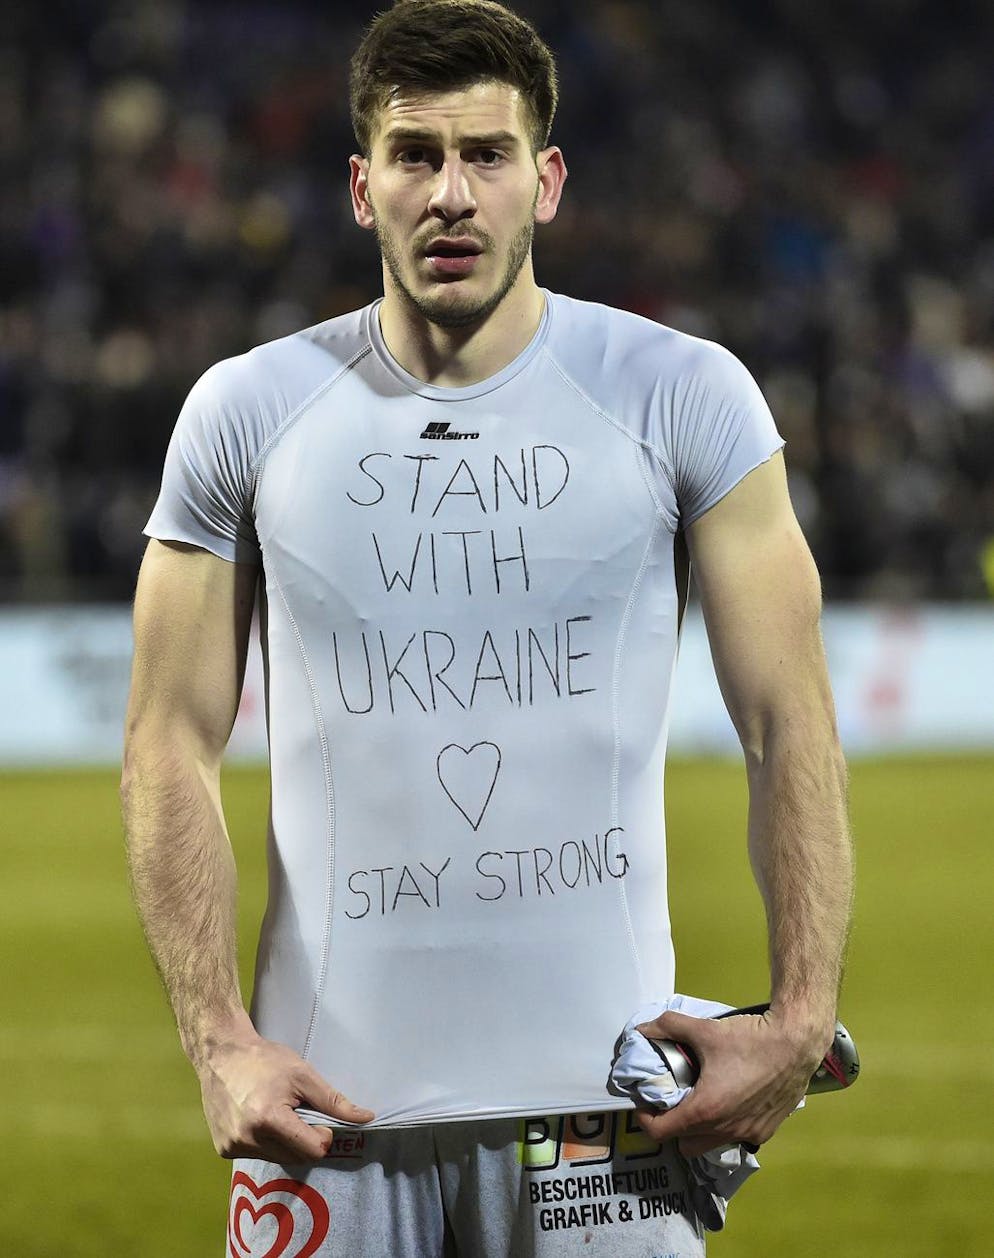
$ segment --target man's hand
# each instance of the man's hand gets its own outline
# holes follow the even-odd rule
[[[671,1110],[661,1114],[649,1108],[636,1109],[638,1121],[646,1132],[658,1140],[678,1139],[681,1153],[689,1158],[726,1145],[742,1142],[757,1145],[764,1143],[796,1107],[832,1038],[802,1035],[787,1028],[773,1009],[762,1015],[741,1015],[720,1019],[699,1019],[670,1011],[638,1028],[647,1037],[672,1040],[691,1046],[700,1063],[700,1076],[689,1096]]]
[[[290,1047],[260,1037],[253,1029],[218,1042],[202,1053],[195,1064],[200,1079],[204,1110],[217,1152],[224,1158],[255,1157],[282,1164],[296,1164],[322,1160],[331,1148],[335,1133],[328,1127],[310,1126],[293,1112],[300,1104],[346,1122],[367,1123],[375,1117],[371,1111],[355,1105],[332,1087]]]

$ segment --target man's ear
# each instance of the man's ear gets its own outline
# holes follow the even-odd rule
[[[541,224],[549,223],[555,218],[568,172],[562,152],[558,147],[554,146],[538,151],[536,162],[539,178],[539,188],[534,213],[535,222]]]
[[[361,227],[370,231],[374,226],[374,216],[368,193],[369,160],[362,155],[354,154],[349,158],[350,172],[350,191],[355,222]]]

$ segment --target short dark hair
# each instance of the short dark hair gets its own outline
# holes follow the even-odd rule
[[[351,61],[350,104],[353,127],[361,153],[369,156],[378,113],[385,107],[394,91],[443,92],[462,89],[478,82],[503,82],[520,89],[526,105],[533,152],[547,145],[558,98],[557,75],[553,56],[532,25],[496,0],[396,0],[394,7],[378,14],[369,26]]]

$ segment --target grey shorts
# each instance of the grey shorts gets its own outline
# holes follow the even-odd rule
[[[686,1166],[673,1144],[660,1145],[641,1132],[631,1111],[522,1120],[478,1121],[399,1130],[341,1131],[327,1160],[312,1166],[282,1166],[246,1158],[235,1161],[228,1220],[226,1258],[556,1258],[571,1254],[620,1258],[698,1258],[704,1254],[704,1232],[691,1203]]]

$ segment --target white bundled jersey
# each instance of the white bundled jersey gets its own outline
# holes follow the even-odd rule
[[[375,1110],[379,1126],[630,1107],[606,1087],[616,1040],[633,1008],[673,992],[674,963],[667,904],[663,801],[667,712],[680,623],[676,536],[782,445],[760,390],[738,359],[719,346],[613,309],[547,293],[542,323],[527,348],[498,374],[466,388],[425,385],[400,367],[383,344],[377,303],[215,365],[193,388],[176,426],[148,536],[194,544],[230,561],[260,563],[272,781],[268,906],[261,934],[252,1013],[261,1034],[292,1046],[348,1097]]]

